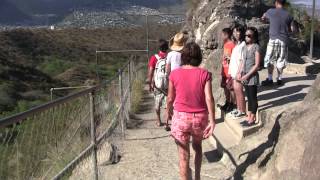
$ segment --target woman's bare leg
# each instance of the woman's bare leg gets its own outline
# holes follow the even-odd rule
[[[190,174],[189,170],[190,152],[189,142],[184,143],[178,142],[176,142],[177,146],[178,146],[179,160],[180,178],[182,180],[188,180],[189,178],[189,174]]]
[[[243,85],[237,81],[235,79],[234,81],[234,89],[236,98],[237,106],[239,111],[244,112],[246,111],[245,98],[243,89]]]
[[[192,144],[193,149],[195,152],[195,157],[194,161],[195,167],[195,180],[200,180],[201,178],[200,172],[201,172],[202,156],[202,140],[198,141],[200,140],[195,141],[195,139]]]

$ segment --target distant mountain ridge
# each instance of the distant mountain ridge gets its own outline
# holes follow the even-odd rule
[[[69,14],[73,11],[77,9],[101,9],[111,11],[124,9],[131,6],[142,6],[155,9],[183,3],[184,0],[2,0],[0,3],[0,23],[17,23],[30,20],[31,16],[42,14],[54,14],[59,17]]]

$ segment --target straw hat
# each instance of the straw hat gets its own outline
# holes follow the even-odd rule
[[[178,33],[173,37],[170,39],[169,45],[171,50],[176,51],[181,51],[184,47],[185,43],[187,39],[185,35],[186,34],[179,32],[181,33]]]

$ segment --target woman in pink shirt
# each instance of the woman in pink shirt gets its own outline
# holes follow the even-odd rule
[[[192,42],[186,45],[182,51],[181,60],[182,67],[171,72],[169,79],[169,85],[167,103],[167,114],[168,118],[172,118],[171,136],[174,138],[177,145],[178,146],[180,174],[181,180],[187,180],[191,174],[189,171],[190,147],[189,145],[190,139],[192,136],[192,146],[195,152],[195,180],[200,180],[200,174],[202,159],[202,140],[212,135],[215,126],[214,117],[215,119],[214,99],[212,94],[211,75],[207,70],[198,67],[202,61],[202,56],[200,47],[196,43]]]

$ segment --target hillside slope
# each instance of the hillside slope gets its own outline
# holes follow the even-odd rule
[[[0,32],[0,98],[0,117],[17,112],[23,111],[33,106],[49,100],[50,88],[54,87],[83,85],[89,81],[94,83],[96,79],[97,69],[100,76],[105,79],[113,75],[123,63],[127,61],[130,55],[129,53],[102,54],[98,56],[99,63],[99,67],[96,67],[95,50],[145,49],[146,49],[146,38],[144,26],[135,28],[112,28],[84,30],[85,29],[68,29],[52,31],[45,29],[29,30],[31,29],[20,29],[9,31]],[[159,26],[150,29],[150,36],[152,39],[165,38],[167,39],[177,31],[180,26]],[[55,94],[58,96],[66,96],[70,91]],[[155,49],[153,42],[150,49]],[[142,57],[145,58],[145,53]]]

